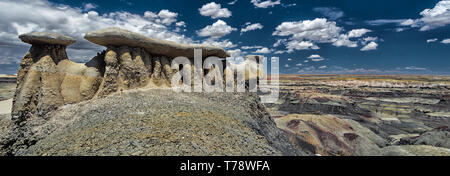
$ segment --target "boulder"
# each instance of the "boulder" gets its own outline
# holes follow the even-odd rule
[[[230,56],[223,48],[206,45],[194,44],[181,44],[169,41],[147,37],[130,31],[118,28],[113,27],[96,31],[88,32],[84,38],[89,41],[96,44],[108,47],[109,46],[125,46],[145,48],[144,49],[151,54],[167,56],[171,58],[182,56],[190,58],[194,58],[194,49],[202,49],[202,57],[205,58],[209,56],[216,56],[222,58],[228,57]]]

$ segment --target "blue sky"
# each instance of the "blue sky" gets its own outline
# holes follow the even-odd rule
[[[280,57],[280,73],[320,74],[340,73],[359,74],[365,73],[382,74],[429,74],[450,75],[450,0],[438,0],[415,1],[407,0],[382,0],[372,1],[350,0],[304,0],[300,1],[278,0],[177,1],[173,0],[109,0],[79,1],[57,0],[50,1],[38,0],[0,0],[0,17],[0,69],[0,73],[15,74],[22,57],[30,46],[22,43],[16,37],[20,34],[33,31],[53,31],[77,38],[77,43],[68,49],[69,59],[79,62],[87,61],[105,48],[86,42],[82,37],[86,32],[112,26],[117,26],[149,36],[184,43],[204,43],[221,46],[236,56],[244,56],[248,54],[260,54],[269,57]]]

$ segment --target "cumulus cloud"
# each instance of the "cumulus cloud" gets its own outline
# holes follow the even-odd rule
[[[266,47],[262,47],[264,48],[259,49],[252,53],[266,54],[270,53],[271,51],[272,53],[272,50]]]
[[[317,7],[312,10],[321,14],[331,20],[336,20],[343,17],[344,16],[344,12],[343,12],[337,8],[323,7]]]
[[[227,39],[220,41],[217,40],[212,38],[210,38],[206,40],[202,43],[205,44],[221,47],[224,48],[233,48],[237,46],[237,45],[233,43]]]
[[[372,31],[368,29],[363,28],[361,29],[356,29],[352,30],[349,32],[348,33],[348,38],[357,38],[362,36],[369,32],[373,32]]]
[[[303,41],[291,40],[293,41],[289,41],[286,45],[286,48],[289,50],[286,52],[291,53],[295,50],[307,50],[311,49],[315,50],[319,49],[319,47],[311,42],[309,41]]]
[[[173,41],[181,43],[191,43],[194,41],[189,38],[170,30],[166,25],[176,21],[177,14],[166,10],[161,10],[158,14],[153,13],[146,13],[142,15],[122,11],[103,14],[93,11],[86,12],[79,8],[75,8],[65,5],[57,4],[42,0],[29,1],[23,0],[4,0],[0,2],[0,17],[0,45],[15,46],[26,48],[30,46],[23,43],[17,38],[18,35],[34,31],[45,31],[58,33],[73,37],[78,41],[67,49],[70,58],[76,61],[86,61],[95,55],[95,53],[104,48],[93,44],[83,39],[84,34],[91,31],[109,27],[119,27],[151,37]],[[16,54],[19,59],[24,53],[24,51]],[[155,14],[152,19],[148,17]]]
[[[202,6],[199,10],[200,14],[204,16],[208,16],[212,18],[212,19],[223,18],[227,18],[233,15],[232,14],[227,8],[221,8],[221,5],[214,2],[212,2]]]
[[[433,39],[429,39],[425,42],[429,43],[432,43],[437,41],[439,39],[435,38]]]
[[[177,21],[176,19],[178,15],[178,13],[172,12],[168,11],[170,10],[164,9],[162,10],[158,13],[158,17],[160,17],[160,19],[157,19],[162,23],[168,25],[172,24],[172,23]]]
[[[441,43],[448,44],[450,44],[450,39],[444,39],[444,41],[443,39]]]
[[[87,11],[94,9],[98,7],[98,5],[91,3],[88,3],[84,4],[84,10]]]
[[[328,68],[326,67],[328,66],[324,65],[317,68],[322,69]]]
[[[251,3],[257,8],[264,8],[273,7],[273,6],[281,4],[280,1],[280,0],[273,1],[269,0],[262,1],[260,0],[251,0]]]
[[[360,50],[363,51],[367,51],[376,50],[378,46],[379,45],[375,42],[371,42],[365,46]]]
[[[315,54],[312,55],[307,58],[312,60],[310,61],[317,62],[322,61],[325,59],[319,55]]]
[[[199,31],[197,31],[197,34],[200,36],[205,37],[216,38],[214,39],[220,38],[228,34],[229,34],[237,29],[230,26],[225,22],[221,20],[219,20],[217,21],[211,25],[209,25]]]
[[[358,41],[352,41],[349,39],[355,38],[359,38],[372,30],[361,28],[363,29],[356,29],[352,30],[347,33],[343,33],[344,29],[336,25],[336,22],[328,20],[324,18],[317,18],[313,20],[308,20],[292,22],[284,22],[277,26],[275,30],[272,35],[277,36],[290,36],[288,43],[284,40],[278,40],[274,45],[274,47],[280,46],[281,44],[285,44],[289,52],[293,52],[294,50],[319,49],[319,47],[314,43],[331,43],[335,46],[339,47],[343,46],[350,47],[358,47]]]
[[[264,28],[262,27],[264,26],[259,23],[249,24],[247,22],[246,27],[241,29],[241,34],[245,32],[256,30]]]
[[[420,32],[421,31],[425,31],[430,30],[448,25],[449,23],[450,25],[450,0],[441,0],[432,8],[423,10],[420,14],[422,17],[418,19],[393,20],[387,20],[402,26],[419,27]]]

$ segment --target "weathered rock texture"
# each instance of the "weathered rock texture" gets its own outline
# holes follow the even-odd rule
[[[17,123],[23,122],[33,114],[45,114],[65,104],[73,103],[92,98],[94,94],[93,90],[97,89],[101,76],[97,68],[75,63],[69,60],[66,53],[66,46],[74,42],[70,37],[62,36],[57,34],[41,33],[29,33],[19,37],[25,42],[33,44],[29,51],[24,57],[20,65],[17,78],[17,87],[13,102],[12,115],[12,120]]]
[[[202,59],[210,56],[223,57],[229,56],[225,50],[214,46],[180,44],[172,42],[150,38],[132,32],[117,28],[109,28],[102,30],[90,32],[84,37],[90,41],[108,48],[85,64],[74,63],[68,59],[65,47],[75,42],[73,38],[52,33],[38,32],[21,35],[19,38],[24,42],[32,44],[30,51],[24,56],[19,69],[17,85],[12,113],[14,123],[19,124],[34,114],[43,115],[67,104],[77,103],[95,98],[102,98],[119,91],[148,87],[170,87],[171,80],[174,74],[180,70],[171,69],[171,62],[174,57],[183,56],[193,60],[194,54],[194,49],[202,49]],[[210,72],[200,69],[201,77]],[[195,64],[191,63],[193,69]]]
[[[155,39],[143,36],[139,34],[118,28],[107,28],[102,30],[90,32],[85,35],[85,39],[93,43],[104,46],[122,46],[139,47],[144,49],[148,52],[157,55],[164,55],[171,58],[182,56],[190,58],[194,58],[194,49],[202,49],[202,57],[215,56],[222,58],[229,57],[229,55],[226,51],[221,48],[207,45],[201,45],[179,44],[174,42]]]
[[[121,98],[115,99],[115,104],[110,104],[104,99],[115,94],[120,94],[126,90],[136,90],[140,88],[170,88],[172,77],[183,67],[191,68],[191,82],[186,84],[195,84],[193,79],[194,75],[216,82],[216,78],[221,78],[224,68],[216,69],[212,65],[209,69],[201,68],[195,68],[194,59],[194,49],[202,49],[202,61],[211,55],[222,59],[230,55],[221,48],[204,45],[187,45],[149,38],[132,32],[116,28],[109,28],[88,33],[85,37],[89,41],[106,47],[106,50],[100,53],[91,60],[85,64],[75,63],[69,60],[66,53],[66,46],[76,42],[72,38],[52,33],[32,33],[21,35],[20,39],[24,42],[32,44],[30,51],[25,55],[21,63],[17,79],[17,86],[13,102],[12,113],[12,121],[14,125],[0,140],[0,152],[10,155],[22,154],[31,146],[44,139],[57,130],[63,130],[65,126],[69,126],[82,116],[87,118],[80,119],[91,121],[87,116],[92,115],[104,110],[122,109],[131,113],[138,108],[138,104],[128,98],[126,102],[120,102]],[[265,111],[263,106],[257,102],[244,107],[257,109],[249,114],[235,114],[224,117],[223,122],[230,121],[234,124],[213,127],[210,132],[225,131],[235,129],[241,129],[249,132],[231,140],[237,143],[225,143],[215,139],[219,134],[203,139],[216,141],[207,145],[212,145],[213,149],[191,149],[196,152],[186,154],[212,154],[219,151],[219,155],[236,154],[279,155],[277,154],[297,155],[303,153],[294,149],[287,141],[275,124]],[[74,104],[95,102],[97,100],[107,103],[109,107],[97,107],[90,112],[86,113],[58,116],[58,111]],[[221,115],[216,112],[209,112],[197,114],[193,111],[183,115],[180,111],[181,124],[185,124],[184,116],[212,119],[207,121],[219,125]],[[181,106],[178,101],[171,105],[162,104],[157,110],[166,110],[170,117],[165,116],[166,112],[160,112],[161,117],[154,122],[162,123],[160,119],[173,120],[171,112],[178,112],[169,107],[173,106],[177,107]],[[57,152],[49,154],[60,155],[61,153],[86,155],[91,154],[101,154],[75,150],[69,151],[58,148],[49,149],[40,144],[36,148],[42,147]],[[180,56],[188,58],[190,63],[172,69],[171,65],[173,58]],[[99,125],[104,125],[102,120],[109,118],[109,114],[99,114]],[[199,135],[205,129],[199,126],[192,129]],[[246,115],[251,122],[242,122],[237,118]],[[138,128],[146,128],[139,122],[129,119],[131,123],[135,123]],[[105,149],[106,155],[116,155],[115,150]],[[68,144],[71,149],[79,144],[70,144],[65,141],[53,141],[57,143],[62,142]],[[157,116],[150,111],[146,118],[150,119]],[[37,150],[26,154],[48,154]],[[122,136],[112,136],[111,140],[116,139],[122,142]],[[130,150],[116,150],[131,155]],[[214,106],[208,107],[204,107],[196,110],[203,110],[207,108],[218,109]],[[157,100],[150,99],[143,102],[147,104]],[[85,128],[89,131],[80,132],[92,135],[90,129]],[[177,99],[172,96],[166,96],[171,101]],[[153,154],[152,151],[146,151],[145,155]],[[158,143],[164,143],[166,139],[162,138]],[[250,68],[253,73],[258,68]],[[157,149],[166,147],[166,145],[161,145]],[[123,118],[132,117],[132,113]],[[101,128],[113,128],[106,125]],[[182,154],[172,150],[173,154]],[[84,129],[84,127],[74,127],[77,129]],[[166,155],[171,153],[156,153]],[[83,141],[94,142],[79,138]],[[163,89],[149,91],[163,91]],[[185,126],[189,129],[194,126]],[[133,131],[130,135],[136,135]]]

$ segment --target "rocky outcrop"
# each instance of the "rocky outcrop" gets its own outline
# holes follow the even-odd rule
[[[375,155],[380,156],[450,156],[450,149],[444,148],[436,147],[425,145],[404,145],[400,146],[391,146],[383,148]]]
[[[66,106],[46,115],[47,121],[43,123],[36,123],[28,127],[30,132],[21,137],[22,141],[16,142],[8,150],[8,155],[141,155],[167,155],[171,156],[186,155],[286,155],[305,155],[302,151],[294,148],[282,131],[277,128],[262,104],[258,103],[258,96],[246,93],[178,93],[165,89],[141,89],[121,92],[101,99],[97,99]],[[23,146],[23,144],[29,144],[28,148]],[[38,118],[32,121],[37,122]]]
[[[211,55],[222,59],[230,55],[224,50],[214,46],[180,44],[151,38],[118,28],[110,28],[87,33],[85,39],[107,48],[99,53],[87,63],[82,64],[73,62],[68,59],[66,52],[66,47],[75,42],[72,38],[52,33],[32,33],[21,35],[21,40],[32,45],[30,50],[24,57],[20,66],[17,81],[17,86],[14,98],[12,112],[13,128],[7,128],[9,132],[1,136],[0,143],[0,153],[5,153],[9,155],[28,154],[45,154],[38,150],[29,152],[28,148],[45,139],[57,131],[66,130],[66,126],[82,129],[89,130],[79,133],[90,133],[92,129],[70,124],[80,121],[97,121],[99,125],[104,123],[105,118],[109,118],[111,114],[103,112],[118,109],[131,113],[122,117],[129,119],[141,106],[131,99],[124,100],[121,94],[128,91],[144,90],[156,92],[154,96],[158,96],[158,92],[162,91],[173,92],[165,89],[171,87],[172,77],[184,67],[191,68],[191,76],[195,75],[217,83],[225,68],[217,69],[213,66],[208,69],[194,67],[194,50],[199,49],[203,52],[200,56],[202,61]],[[233,116],[224,116],[223,121],[216,119],[222,117],[219,111],[215,112],[206,112],[206,117],[201,117],[204,113],[197,115],[195,111],[202,111],[208,108],[217,109],[219,102],[212,103],[210,107],[198,108],[188,114],[196,118],[212,117],[210,122],[217,125],[221,122],[233,122],[223,127],[215,126],[208,132],[213,133],[224,132],[198,140],[215,141],[207,145],[212,145],[213,150],[202,149],[190,154],[214,154],[228,155],[227,152],[235,152],[229,154],[262,155],[298,155],[303,153],[295,149],[287,142],[287,138],[276,126],[261,104],[257,101],[244,105],[245,101],[240,101],[241,105],[229,102],[230,105],[247,107],[241,110],[256,108],[251,111],[243,111]],[[185,106],[175,101],[177,95],[187,97],[182,94],[171,94],[165,98],[157,100],[150,97],[141,103],[148,105],[156,101],[161,101],[161,106],[156,106],[158,113],[148,112],[146,120],[157,117],[171,121],[175,115],[168,112],[183,112],[183,109],[173,109],[173,107]],[[214,138],[225,134],[227,130],[236,129],[237,137],[229,133],[229,137],[236,143],[225,143]],[[182,124],[186,124],[185,128],[203,135],[204,125],[201,121],[195,128],[181,118]],[[173,59],[179,56],[186,58],[191,62],[174,68],[171,64]],[[72,106],[83,106],[83,102],[88,107],[97,107],[88,113],[81,109],[63,110]],[[79,145],[63,140],[53,142],[67,144],[70,149]],[[130,123],[136,123],[136,128],[147,128],[138,122],[130,119]],[[90,154],[74,150],[66,153],[86,155]],[[95,106],[95,102],[107,103],[108,107]],[[117,155],[116,151],[107,151],[107,155]],[[119,129],[130,129],[116,123]],[[158,144],[166,142],[164,138],[160,138]],[[152,150],[159,150],[166,145],[162,145]],[[236,96],[231,94],[225,97],[231,98]],[[116,95],[116,99],[105,99]],[[235,118],[243,116],[249,117],[243,119]],[[35,147],[49,147],[40,144]],[[154,154],[149,151],[142,155]],[[87,142],[94,142],[87,139],[81,140]],[[193,78],[188,84],[194,84]],[[176,142],[184,139],[178,137]],[[59,155],[60,151],[51,154]],[[251,68],[252,72],[259,68]],[[184,146],[192,147],[189,143]],[[162,152],[157,154],[171,154]],[[129,135],[138,135],[133,132]],[[116,102],[111,105],[109,101]],[[157,123],[163,123],[160,119]],[[78,110],[83,111],[78,114]],[[111,137],[118,140],[122,139]],[[53,143],[49,141],[44,143]]]
[[[90,32],[85,35],[85,39],[108,48],[85,64],[74,63],[67,58],[66,47],[76,41],[70,37],[52,33],[36,32],[22,35],[18,37],[24,42],[32,45],[29,52],[24,56],[18,72],[17,85],[12,113],[13,120],[17,125],[24,121],[34,114],[43,115],[64,105],[76,103],[96,98],[102,98],[119,91],[148,87],[170,87],[172,76],[179,71],[171,68],[171,62],[174,57],[183,56],[193,60],[194,54],[194,49],[201,49],[203,59],[210,56],[223,57],[229,56],[227,52],[221,48],[205,45],[195,45],[181,44],[147,37],[125,30],[117,28],[109,28],[102,30]],[[193,67],[193,63],[189,64]]]
[[[221,48],[207,45],[201,45],[179,44],[174,42],[155,39],[143,36],[139,34],[118,28],[107,28],[102,30],[90,32],[85,35],[85,39],[93,43],[107,47],[110,46],[125,46],[143,48],[149,53],[156,55],[162,55],[171,58],[182,56],[189,58],[194,58],[194,49],[202,49],[202,57],[205,58],[209,56],[215,56],[221,58],[225,58],[230,56],[226,51]]]
[[[66,53],[66,47],[76,41],[69,37],[56,34],[39,32],[22,35],[18,37],[24,42],[32,44],[30,49],[21,62],[17,77],[17,86],[14,98],[12,112],[12,120],[19,124],[34,114],[45,114],[65,104],[73,103],[92,98],[94,94],[91,90],[97,88],[100,80],[101,76],[97,68],[75,63],[69,60]]]
[[[426,145],[438,147],[446,148],[450,149],[450,128],[446,126],[443,127],[439,128],[438,128],[421,134],[421,135],[413,137],[409,137],[401,138],[399,142],[399,145]]]

